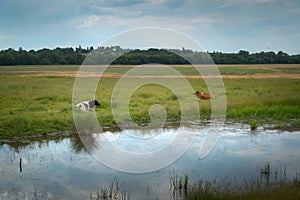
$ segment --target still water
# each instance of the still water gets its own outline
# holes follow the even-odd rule
[[[288,132],[260,129],[254,132],[249,127],[238,124],[228,124],[223,127],[216,144],[209,154],[201,160],[199,156],[199,148],[202,144],[209,129],[208,126],[183,128],[171,128],[141,132],[142,136],[137,136],[140,132],[133,130],[129,130],[118,132],[107,132],[93,135],[91,145],[84,147],[79,137],[73,137],[56,140],[30,141],[24,143],[0,145],[0,199],[94,199],[112,183],[118,186],[120,195],[130,199],[181,199],[180,195],[176,196],[171,189],[170,178],[175,174],[182,177],[188,175],[190,184],[201,179],[213,181],[217,180],[228,180],[237,183],[247,180],[254,180],[261,176],[261,169],[269,163],[271,168],[270,181],[277,179],[290,179],[300,172],[300,131]],[[106,166],[93,152],[102,151],[109,151],[101,138],[102,136],[127,151],[138,151],[143,154],[164,146],[182,129],[187,136],[193,136],[193,140],[190,146],[179,158],[169,165],[157,170],[146,173],[131,173],[119,171],[110,166]],[[140,144],[132,137],[145,138],[153,137],[157,142]],[[122,161],[122,159],[113,154],[112,159]],[[22,158],[22,173],[20,169],[20,158]],[[160,158],[150,162],[163,162]]]

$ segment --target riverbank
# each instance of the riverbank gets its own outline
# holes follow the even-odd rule
[[[0,144],[15,143],[19,144],[22,143],[27,144],[25,143],[30,143],[34,141],[55,140],[58,140],[70,137],[77,137],[79,133],[75,130],[71,131],[61,131],[53,132],[45,133],[47,132],[41,133],[35,133],[19,136],[2,138],[1,136],[0,139]],[[254,134],[258,132],[263,130],[269,130],[283,132],[291,132],[300,131],[300,126],[298,125],[284,125],[264,124],[264,126],[261,122],[259,125],[258,123],[256,129],[258,129],[258,131],[256,130],[252,130]],[[251,129],[251,123],[247,123],[246,121],[242,122],[236,122],[233,120],[229,120],[223,125],[230,125],[234,124],[238,127],[240,128],[246,126],[250,131]],[[119,129],[117,125],[113,125],[111,126],[101,127],[104,132],[108,131],[113,132],[118,131],[116,132],[121,131],[120,128]],[[205,122],[204,121],[200,122],[199,123],[199,119],[197,123],[190,121],[192,122],[187,122],[185,123],[186,125],[191,124],[189,125],[195,126],[196,123],[200,126],[204,126],[210,123],[209,121]],[[173,127],[178,127],[180,126],[180,122],[178,121],[176,122],[166,122],[165,126],[166,128],[170,127],[175,128]],[[144,124],[142,125],[146,125],[148,124]]]

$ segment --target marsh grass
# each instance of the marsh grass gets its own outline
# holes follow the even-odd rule
[[[189,182],[188,184],[189,176],[186,174],[182,176],[179,176],[178,173],[173,170],[169,172],[170,190],[173,194],[178,193],[182,193],[183,191],[185,195],[187,194],[189,187]]]
[[[271,169],[271,164],[268,162],[259,169],[259,176],[257,179],[249,180],[239,180],[235,179],[233,180],[221,179],[207,180],[200,178],[197,182],[191,183],[188,182],[189,178],[187,174],[183,176],[179,175],[175,170],[169,172],[170,190],[176,198],[173,199],[200,200],[204,199],[207,200],[221,200],[244,199],[248,200],[252,199],[256,200],[264,199],[268,200],[279,199],[299,199],[300,195],[300,177],[297,173],[292,179],[288,179],[286,175],[286,166],[282,173],[282,168],[278,176],[278,169]]]
[[[34,134],[63,131],[71,131],[75,130],[72,113],[72,91],[75,78],[69,77],[37,77],[27,76],[23,77],[11,76],[1,76],[0,81],[1,102],[0,115],[0,138],[9,138],[17,136],[24,136]],[[281,126],[290,125],[299,125],[300,112],[299,79],[269,78],[267,79],[224,79],[224,83],[226,91],[227,105],[227,118],[248,123],[254,120],[257,124],[270,123],[268,124],[277,123]],[[211,101],[198,100],[197,97],[191,94],[181,95],[175,95],[167,88],[160,85],[152,84],[147,84],[137,89],[130,98],[129,107],[130,114],[134,122],[140,124],[150,121],[149,110],[153,105],[158,104],[163,106],[167,114],[167,121],[171,122],[181,120],[180,101],[186,98],[193,98],[198,101],[200,110],[197,114],[195,109],[187,107],[186,109],[190,110],[188,118],[193,119],[200,117],[202,119],[210,119],[211,111]],[[116,124],[115,120],[112,114],[112,107],[117,108],[117,103],[111,104],[111,100],[112,92],[118,80],[117,78],[102,78],[99,83],[95,96],[95,98],[101,102],[101,107],[96,109],[96,115],[101,126],[112,126]],[[193,88],[193,90],[209,92],[203,79],[187,79]],[[176,79],[168,79],[169,83],[177,87],[182,87]],[[119,71],[124,69],[114,68],[110,70]],[[182,70],[190,70],[187,68],[182,68]]]
[[[169,173],[170,189],[173,190],[177,190],[179,187],[179,179],[178,174],[174,171],[170,171]]]
[[[264,199],[268,200],[277,199],[299,199],[300,195],[300,176],[296,172],[296,175],[290,179],[287,176],[286,171],[287,167],[286,165],[284,169],[272,168],[270,162],[268,162],[263,166],[258,169],[259,177],[255,179],[251,180],[241,180],[237,181],[237,179],[231,180],[218,180],[208,181],[201,179],[196,183],[189,185],[189,189],[185,199],[189,200],[191,199],[195,200],[206,199],[210,200],[211,199],[229,200],[230,199]]]
[[[114,177],[113,181],[108,185],[100,187],[98,192],[95,193],[97,194],[91,193],[90,195],[90,199],[97,200],[129,200],[129,195],[122,190],[121,189],[125,182],[119,183],[116,177]]]
[[[259,200],[263,199],[268,200],[285,200],[300,199],[300,182],[299,175],[297,174],[292,180],[288,181],[279,181],[271,183],[263,183],[259,181],[245,181],[242,185],[236,186],[229,182],[220,182],[214,181],[210,182],[202,180],[199,180],[198,183],[191,186],[185,198],[187,200],[202,200],[200,199],[213,200],[217,199],[220,200]]]
[[[299,199],[300,195],[300,175],[296,174],[291,180],[283,179],[275,180],[272,182],[265,181],[259,178],[255,180],[245,180],[237,183],[236,180],[221,180],[215,179],[210,181],[200,178],[197,182],[189,183],[189,178],[187,174],[183,175],[179,175],[175,170],[169,172],[170,190],[172,197],[171,199],[200,200],[204,199],[207,200],[251,200],[258,200],[262,199],[269,200],[286,200]],[[90,199],[99,200],[125,200],[129,199],[129,194],[125,192],[122,188],[125,182],[119,183],[116,177],[114,177],[113,181],[109,184],[100,187],[98,192],[90,193]],[[269,162],[263,167],[261,169],[260,174],[271,174],[271,168]],[[145,195],[149,195],[149,188],[147,185],[146,191],[147,191]]]
[[[255,131],[258,127],[258,123],[254,120],[250,121],[249,123],[251,131]]]

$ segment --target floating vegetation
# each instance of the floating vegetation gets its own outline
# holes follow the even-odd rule
[[[257,121],[252,120],[252,121],[249,122],[250,127],[251,131],[255,131],[258,127],[258,125]]]

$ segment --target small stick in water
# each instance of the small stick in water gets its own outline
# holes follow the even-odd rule
[[[22,172],[22,158],[20,158],[19,164],[20,172]]]

